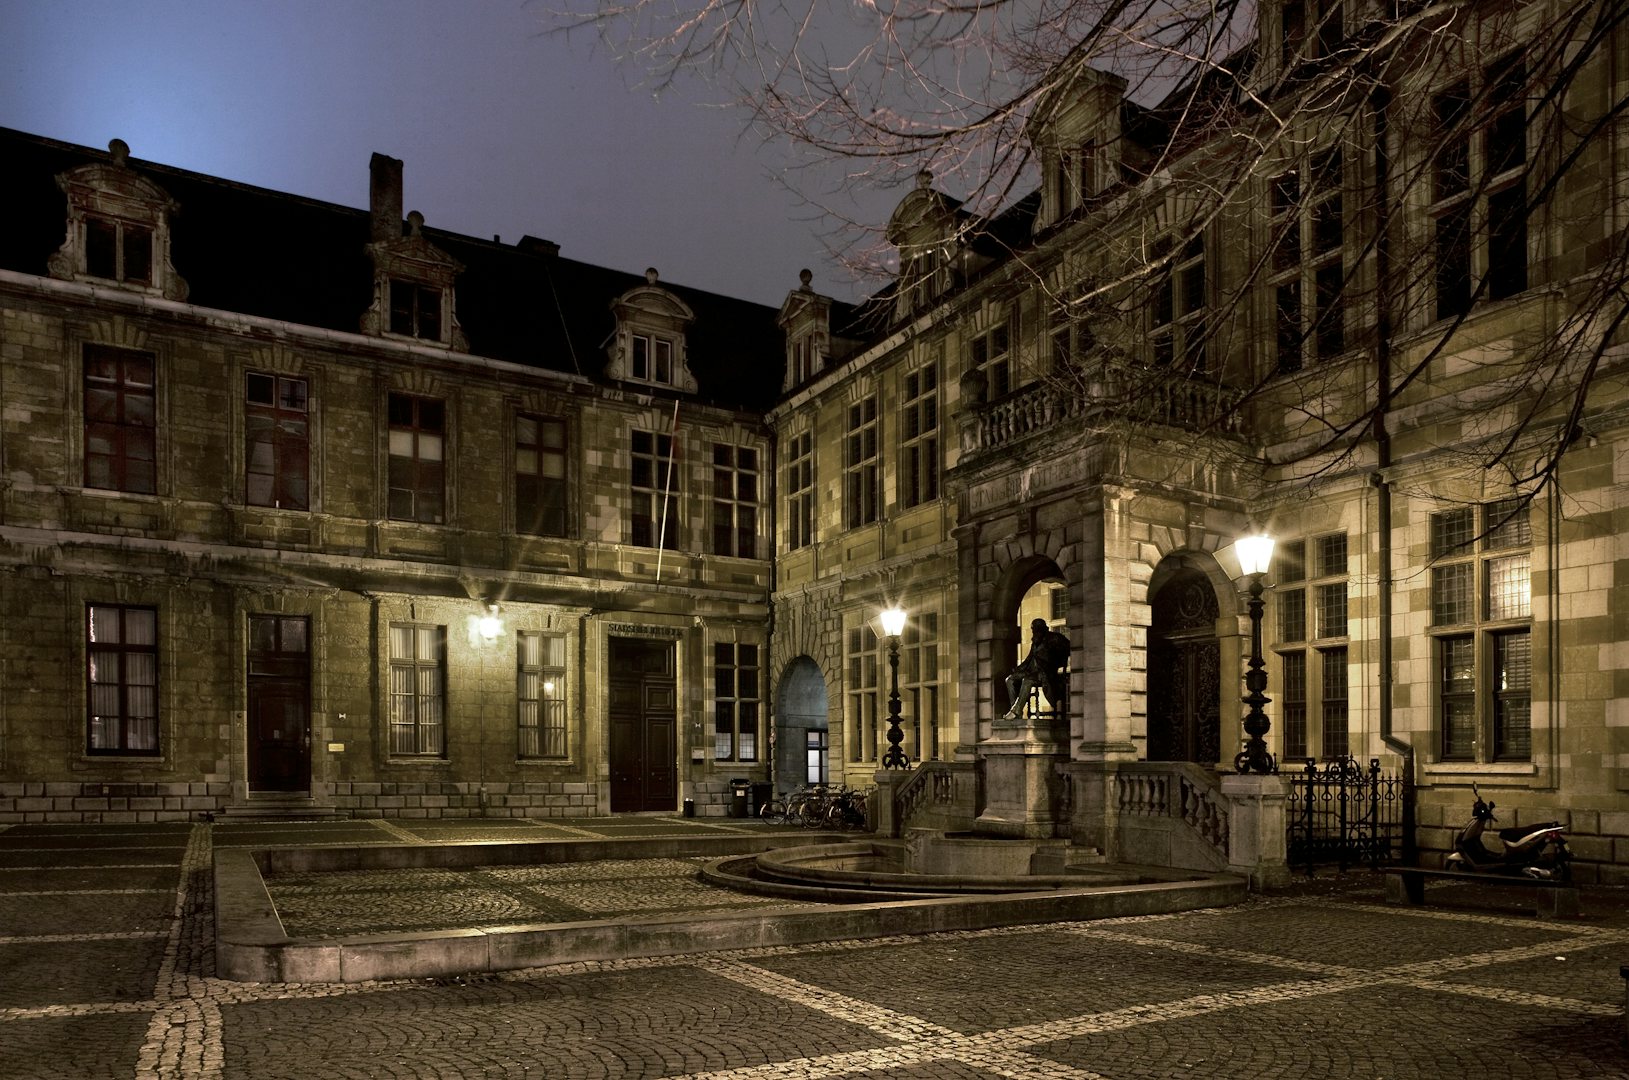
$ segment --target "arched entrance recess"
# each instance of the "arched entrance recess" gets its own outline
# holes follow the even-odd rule
[[[1220,646],[1215,632],[1220,608],[1208,574],[1180,555],[1163,561],[1150,583],[1152,622],[1148,637],[1147,684],[1148,760],[1181,761],[1214,764],[1221,760],[1220,719]]]
[[[1005,677],[1027,652],[1029,644],[1026,628],[1033,619],[1042,618],[1067,635],[1067,584],[1058,565],[1049,557],[1035,555],[1016,561],[1003,575],[997,588],[992,609],[993,715],[999,716],[1012,705],[1006,698]],[[1064,601],[1059,606],[1051,597],[1061,590]]]
[[[828,703],[826,684],[818,664],[804,654],[792,660],[783,671],[776,699],[774,777],[778,789],[784,791],[794,789],[813,779],[828,780],[827,764],[829,760]]]

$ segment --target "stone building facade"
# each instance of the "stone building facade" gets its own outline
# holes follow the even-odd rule
[[[6,131],[6,200],[24,224],[0,244],[1,558],[0,813],[4,820],[147,820],[208,814],[497,815],[561,816],[680,809],[724,813],[732,780],[768,777],[762,732],[771,550],[761,536],[772,447],[761,414],[778,389],[780,341],[772,309],[567,260],[547,241],[487,242],[427,229],[417,212],[402,218],[402,163],[375,154],[368,212],[320,204],[133,160],[120,142],[103,154]]]
[[[1503,822],[1567,820],[1583,876],[1620,881],[1629,862],[1629,787],[1620,704],[1626,631],[1615,614],[1625,488],[1624,357],[1608,295],[1625,280],[1625,157],[1609,104],[1622,98],[1623,33],[1565,5],[1471,5],[1430,34],[1368,8],[1277,2],[1260,5],[1257,44],[1154,105],[1132,103],[1119,77],[1087,71],[1038,104],[1029,131],[1039,189],[991,217],[975,216],[924,173],[888,223],[900,279],[857,311],[795,294],[782,313],[793,349],[793,313],[825,309],[826,347],[809,366],[788,369],[787,394],[770,414],[779,446],[775,669],[821,673],[834,772],[869,775],[879,746],[870,687],[887,678],[885,644],[857,630],[887,602],[926,612],[939,656],[938,743],[918,754],[936,779],[898,787],[901,819],[1020,835],[1063,836],[1122,856],[1153,833],[1148,814],[1170,814],[1156,843],[1216,866],[1229,803],[1221,782],[1241,748],[1242,677],[1251,646],[1245,582],[1227,562],[1233,540],[1259,529],[1278,539],[1263,623],[1273,752],[1285,771],[1350,757],[1412,780],[1418,847],[1440,853],[1467,817],[1474,788],[1497,800]],[[1001,677],[1020,657],[1037,612],[1072,641],[1066,714],[1015,728]],[[925,425],[911,405],[931,368],[941,456],[937,498],[925,498],[912,454]],[[801,491],[813,490],[814,527],[787,531]],[[786,456],[805,430],[816,435],[796,474]],[[906,742],[927,716],[904,694]],[[795,743],[813,709],[776,720]],[[867,443],[882,447],[870,508]]]

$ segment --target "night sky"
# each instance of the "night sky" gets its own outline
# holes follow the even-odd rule
[[[704,104],[715,91],[697,82],[656,96],[635,86],[642,73],[618,64],[591,35],[569,40],[547,33],[547,0],[0,0],[0,125],[97,148],[122,137],[135,157],[357,208],[367,206],[368,159],[375,150],[404,160],[405,208],[420,210],[429,225],[512,243],[527,233],[558,242],[567,257],[636,273],[654,265],[669,280],[777,306],[797,284],[800,267],[813,269],[817,291],[852,300],[868,287],[848,280],[824,252],[825,225],[768,175],[780,162],[745,127],[743,112]],[[869,192],[867,216],[881,226],[899,193]]]

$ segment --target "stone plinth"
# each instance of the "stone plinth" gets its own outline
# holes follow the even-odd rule
[[[1068,758],[1068,724],[1046,717],[1033,720],[1028,717],[1016,720],[997,719],[992,725],[992,738],[978,745],[978,754],[984,764],[984,809],[973,825],[977,834],[1006,837],[1043,838],[1057,836],[1060,780],[1055,767]]]
[[[1290,877],[1287,862],[1287,823],[1289,782],[1280,775],[1231,774],[1221,777],[1221,789],[1229,802],[1228,858],[1230,870],[1248,877],[1253,890],[1286,885]]]

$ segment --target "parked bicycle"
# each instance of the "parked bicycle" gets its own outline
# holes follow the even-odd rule
[[[759,816],[765,821],[778,824],[811,824],[810,819],[823,812],[826,798],[826,785],[808,785],[800,789],[782,796],[778,795],[766,801],[760,809]]]
[[[829,797],[824,816],[825,827],[837,829],[863,829],[869,827],[867,804],[869,790],[858,790],[845,786]]]

